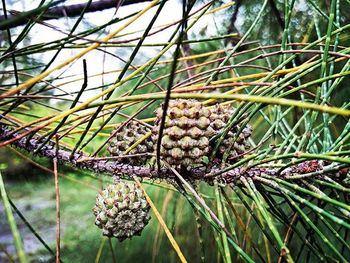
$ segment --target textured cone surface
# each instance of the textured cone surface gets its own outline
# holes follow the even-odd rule
[[[143,229],[148,223],[150,219],[150,214],[149,212],[150,208],[141,190],[134,184],[130,184],[122,182],[118,182],[117,184],[110,184],[96,196],[96,203],[93,209],[93,212],[96,218],[95,223],[98,227],[102,229],[103,235],[110,237],[116,237],[121,241],[127,238],[131,238],[135,235],[139,235]]]
[[[207,130],[210,124],[209,118],[210,110],[205,109],[199,101],[179,99],[177,100],[170,100],[167,112],[161,145],[161,157],[172,166],[177,167],[192,167],[201,163],[203,157],[207,155],[209,150],[209,137]],[[159,126],[164,109],[160,108],[156,112],[155,128],[153,131],[153,141],[156,142],[158,138]]]
[[[108,144],[107,149],[112,156],[120,156],[125,155],[124,152],[131,146],[146,134],[150,130],[136,121],[130,121],[115,134],[111,139]],[[151,153],[153,150],[153,144],[151,138],[149,137],[138,145],[127,154],[128,155],[147,153]],[[120,162],[135,165],[141,165],[145,163],[148,157],[145,156],[137,156],[133,157],[124,158],[120,159]]]
[[[227,105],[223,106],[223,105],[218,104],[210,110],[210,117],[209,115],[210,122],[210,126],[207,132],[215,136],[221,132],[225,126],[229,121],[235,109]],[[228,158],[234,158],[238,156],[243,154],[250,149],[250,145],[247,139],[251,136],[252,130],[250,125],[247,125],[239,135],[232,147]],[[219,147],[219,153],[220,155],[224,154],[225,150],[227,150],[230,145],[232,140],[236,135],[241,126],[237,125],[232,127],[226,135],[222,143]],[[214,140],[212,145],[215,145],[216,141]]]

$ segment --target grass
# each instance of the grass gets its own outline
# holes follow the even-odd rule
[[[95,201],[96,191],[88,187],[71,181],[66,178],[78,179],[82,183],[97,187],[101,185],[100,181],[93,177],[78,173],[67,173],[67,178],[60,177],[61,205],[61,253],[63,262],[94,262],[103,238],[100,229],[94,225],[94,217],[91,211]],[[8,195],[31,225],[53,250],[55,249],[55,197],[53,177],[42,176],[38,180],[7,182]],[[177,193],[155,186],[144,185],[151,198],[155,203],[186,257],[192,261],[200,261],[200,251],[194,215],[191,208],[185,200]],[[122,242],[112,239],[113,250],[118,262],[134,262],[143,259],[148,262],[155,260],[155,262],[177,262],[178,259],[163,231],[153,213],[149,224],[144,230],[141,236]],[[51,258],[49,253],[29,231],[20,219],[15,217],[26,247],[31,244],[26,242],[33,242],[38,245],[38,249],[28,254],[29,260],[37,262]],[[99,262],[113,262],[109,243],[105,242]],[[171,195],[169,202],[163,208],[163,202],[170,191]],[[214,260],[216,256],[207,251],[206,258]],[[209,237],[205,242],[210,246],[216,246]],[[0,224],[7,228],[5,219],[0,217]],[[206,228],[205,235],[212,236],[211,230]],[[153,242],[157,236],[157,242]]]

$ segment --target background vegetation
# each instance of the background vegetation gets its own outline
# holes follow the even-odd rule
[[[54,262],[58,250],[62,262],[177,262],[186,260],[190,262],[350,262],[350,257],[350,176],[348,170],[350,163],[350,92],[348,87],[350,70],[349,54],[350,4],[348,0],[307,1],[295,0],[235,1],[136,1],[143,3],[133,4],[129,1],[84,1],[82,5],[69,1],[3,1],[0,22],[0,127],[10,128],[15,133],[15,140],[0,135],[0,159],[1,165],[0,188],[3,202],[0,207],[0,261]],[[152,220],[140,236],[123,242],[105,238],[94,224],[93,207],[98,190],[113,180],[110,174],[89,171],[63,162],[58,165],[58,177],[54,175],[54,160],[41,155],[42,151],[28,147],[15,147],[17,139],[38,138],[41,148],[53,143],[71,153],[81,153],[94,159],[108,156],[105,145],[114,127],[134,118],[153,126],[155,109],[168,98],[170,88],[172,97],[199,98],[207,107],[218,103],[231,104],[236,109],[227,127],[242,123],[253,126],[252,148],[243,158],[228,167],[222,164],[215,173],[240,171],[240,177],[228,185],[224,180],[187,180],[188,184],[159,179],[142,179],[143,187],[153,201],[160,216],[152,209]],[[60,204],[60,250],[56,249],[57,200]],[[162,218],[171,232],[170,236],[165,234]],[[131,173],[122,175],[128,180],[136,180]],[[252,175],[254,168],[262,171]],[[275,171],[272,176],[263,171]]]

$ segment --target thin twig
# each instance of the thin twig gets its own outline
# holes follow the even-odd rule
[[[56,203],[56,263],[59,263],[60,261],[60,194],[59,187],[58,168],[58,162],[57,158],[58,154],[56,154],[56,156],[53,160],[54,175],[55,183]],[[56,152],[58,153],[59,146],[58,141],[58,135],[56,135]]]
[[[164,161],[165,164],[176,176],[188,189],[193,195],[196,199],[202,206],[205,210],[207,210],[212,218],[222,229],[227,235],[228,236],[233,240],[233,237],[231,233],[227,230],[225,226],[218,218],[215,214],[209,207],[205,202],[191,186],[175,169],[165,162]]]
[[[293,228],[292,227],[294,223],[295,223],[298,218],[298,214],[296,213],[294,213],[294,215],[290,223],[286,234],[284,240],[284,244],[288,245],[289,239],[290,237],[293,232]],[[278,259],[278,263],[281,263],[283,258],[282,250],[281,252]]]
[[[170,242],[177,254],[179,258],[182,263],[187,263],[187,261],[182,252],[176,241],[168,228],[162,217],[158,211],[152,200],[150,198],[142,186],[139,180],[136,176],[133,176],[133,178],[139,188],[142,190],[147,201],[151,207],[159,222],[163,228]]]
[[[114,263],[118,262],[116,261],[116,257],[113,249],[113,245],[111,239],[112,238],[108,238],[109,245],[112,257],[112,259],[113,263]]]
[[[22,239],[19,231],[17,227],[15,219],[13,215],[9,201],[9,197],[7,195],[2,176],[0,170],[0,195],[2,199],[4,206],[4,210],[7,217],[13,238],[18,257],[20,263],[26,263],[28,262],[27,257],[25,253]]]

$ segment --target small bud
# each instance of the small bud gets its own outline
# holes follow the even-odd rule
[[[184,152],[179,148],[174,148],[170,150],[169,153],[172,157],[178,160],[182,159],[184,156]]]
[[[187,131],[187,135],[188,135],[192,138],[197,138],[203,135],[204,133],[203,131],[196,127],[193,127]]]
[[[223,128],[224,126],[225,128],[226,123],[225,123],[221,120],[220,119],[216,119],[216,120],[212,122],[212,127],[213,125],[214,129],[218,130]]]
[[[175,139],[179,139],[183,137],[185,135],[185,131],[182,129],[176,126],[173,127],[169,129],[168,130],[168,135],[173,138]]]
[[[174,147],[175,143],[173,140],[172,141],[168,135],[164,135],[162,139],[162,146],[167,149],[170,149]]]
[[[203,149],[207,148],[209,144],[209,141],[207,137],[201,137],[199,141],[198,142],[198,148]]]
[[[106,198],[104,201],[104,203],[107,209],[109,209],[113,207],[113,199],[111,198]]]
[[[181,149],[186,150],[187,150],[193,147],[194,146],[196,146],[196,141],[192,139],[190,138],[192,137],[186,136],[182,138],[179,142],[179,143],[181,147]]]
[[[193,159],[194,158],[199,158],[201,155],[202,157],[203,151],[196,147],[194,148],[190,151],[190,154]]]
[[[173,108],[169,109],[168,116],[169,114],[170,119],[181,118],[179,117],[183,116],[183,113],[181,109],[174,107],[176,108]]]
[[[202,116],[202,117],[199,118],[197,122],[197,127],[203,130],[203,129],[207,129],[210,124],[210,122],[208,118]]]

